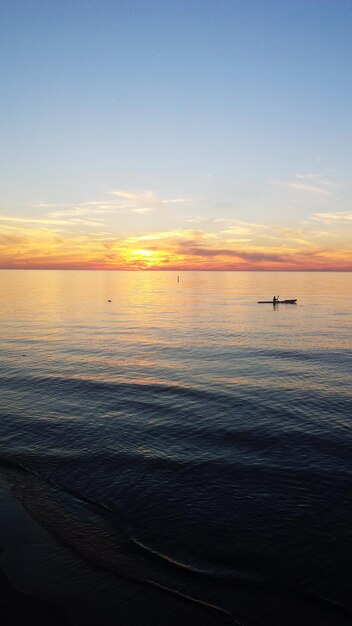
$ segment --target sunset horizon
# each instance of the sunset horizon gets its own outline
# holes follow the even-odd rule
[[[2,227],[0,269],[41,269],[166,270],[184,271],[188,270],[271,271],[352,271],[352,256],[348,244],[352,219],[352,214],[316,213],[299,227],[259,224],[228,218],[188,218],[191,222],[209,223],[208,228],[181,228],[165,231],[154,230],[143,233],[136,227],[133,235],[122,237],[114,236],[113,227],[105,224],[107,209],[103,208],[103,217],[99,216],[99,209],[82,210],[83,217],[77,208],[44,213],[39,217],[24,218],[0,215],[0,223]],[[153,212],[156,220],[158,208],[147,210]],[[79,230],[80,235],[71,232]],[[138,212],[134,207],[129,211]],[[103,228],[110,234],[102,233]]]
[[[352,0],[0,0],[1,144],[0,165],[0,626],[17,626],[351,626],[351,510],[352,132]]]
[[[0,213],[0,268],[199,270],[352,271],[352,187],[351,86],[350,73],[352,13],[349,2],[267,2],[265,7],[257,0],[242,2],[201,0],[172,2],[133,0],[127,3],[104,0],[99,10],[93,2],[25,3],[20,0],[2,6],[2,82],[6,87],[0,108],[3,126],[2,139]]]

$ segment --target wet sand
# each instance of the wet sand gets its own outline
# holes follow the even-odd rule
[[[42,584],[38,585],[38,580],[47,574],[47,568],[41,569],[39,561],[40,555],[45,553],[49,556],[55,543],[48,533],[29,515],[20,502],[12,493],[8,475],[0,475],[0,609],[1,625],[6,626],[18,626],[26,624],[36,626],[51,624],[55,626],[68,626],[73,623],[65,610],[56,603],[55,591],[50,592],[46,589],[41,589]]]
[[[150,587],[123,578],[97,568],[63,545],[31,516],[15,494],[13,488],[15,477],[11,470],[0,473],[0,626],[96,626],[100,624],[108,626],[148,625],[152,626],[167,624],[171,626],[184,622],[193,626],[210,626],[219,624],[219,620],[200,612],[192,606]]]

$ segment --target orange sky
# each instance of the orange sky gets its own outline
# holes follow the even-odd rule
[[[163,199],[150,192],[139,194],[115,192],[119,200],[86,202],[73,206],[54,207],[43,204],[24,212],[10,215],[3,212],[0,216],[0,268],[116,269],[131,270],[151,269],[194,270],[352,270],[352,252],[351,247],[352,213],[326,211],[313,213],[306,219],[291,226],[246,222],[227,217],[209,217],[192,213],[192,202],[187,199]],[[170,225],[167,230],[158,226]]]

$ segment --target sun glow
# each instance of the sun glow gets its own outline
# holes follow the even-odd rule
[[[92,223],[77,223],[76,213],[72,214],[73,208],[67,208],[67,217],[61,221],[44,211],[32,218],[0,215],[0,268],[114,269],[139,270],[181,269],[210,270],[340,270],[351,271],[352,261],[350,241],[352,223],[350,211],[330,211],[313,213],[310,218],[291,227],[241,221],[233,218],[219,218],[196,228],[178,228],[158,231],[149,229],[136,235],[127,231],[124,237],[119,237],[118,228],[109,214],[103,214],[104,229],[99,221],[92,231]],[[95,213],[89,214],[91,220]],[[60,214],[66,212],[60,208]]]
[[[160,259],[159,251],[153,251],[143,248],[135,249],[133,248],[128,251],[125,257],[128,266],[137,269],[148,269],[158,267]]]
[[[132,254],[135,255],[141,256],[148,257],[152,256],[154,254],[152,251],[144,249],[139,249],[137,250],[133,250]]]

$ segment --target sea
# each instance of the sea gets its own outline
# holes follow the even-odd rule
[[[1,270],[0,275],[0,468],[10,468],[19,478],[17,490],[27,509],[73,558],[59,556],[35,570],[45,597],[51,567],[59,600],[76,626],[176,625],[311,626],[352,625],[352,463],[351,446],[352,404],[352,273],[323,272],[91,271]],[[297,299],[297,304],[257,304],[274,296]]]

